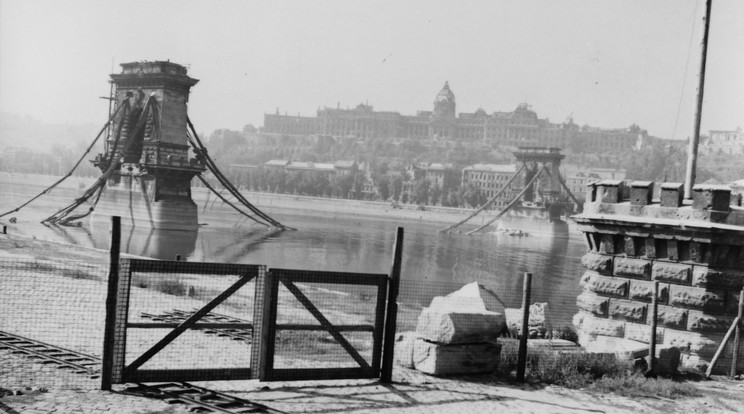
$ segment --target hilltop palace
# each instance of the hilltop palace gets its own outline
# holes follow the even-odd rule
[[[484,143],[516,146],[573,147],[588,152],[598,152],[615,149],[628,149],[640,147],[649,137],[646,131],[634,124],[627,128],[607,129],[576,125],[570,117],[564,123],[552,123],[547,119],[540,119],[528,104],[520,104],[514,111],[486,113],[482,108],[472,113],[461,113],[457,116],[455,96],[447,82],[435,98],[432,111],[418,111],[416,115],[410,116],[390,111],[374,111],[372,105],[360,104],[355,109],[328,108],[318,109],[316,117],[281,115],[278,110],[275,114],[264,114],[263,134],[353,136],[360,138],[410,138],[425,139],[436,138],[466,141],[480,141]]]

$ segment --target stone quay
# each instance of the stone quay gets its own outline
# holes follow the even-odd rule
[[[740,294],[744,285],[744,209],[739,195],[732,195],[730,188],[718,185],[697,185],[693,187],[692,201],[683,199],[683,185],[678,183],[661,183],[660,199],[652,199],[654,185],[650,182],[636,181],[627,186],[622,181],[607,180],[587,185],[587,197],[583,213],[573,217],[583,233],[589,250],[582,258],[584,273],[579,280],[583,291],[576,300],[579,310],[573,320],[582,346],[593,352],[632,352],[648,347],[651,335],[653,284],[658,281],[657,351],[674,347],[681,351],[681,366],[685,368],[706,369],[737,314]],[[726,373],[732,362],[733,340],[730,340],[715,368],[714,373]],[[744,357],[738,356],[736,365],[744,367]]]

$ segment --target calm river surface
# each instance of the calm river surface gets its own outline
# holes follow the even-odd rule
[[[122,231],[122,250],[138,255],[171,260],[178,254],[190,261],[266,264],[270,267],[355,272],[386,273],[390,270],[396,227],[405,227],[404,254],[400,300],[405,304],[418,307],[427,306],[433,296],[446,294],[470,282],[477,281],[494,290],[509,307],[520,307],[522,291],[522,272],[534,273],[532,301],[549,301],[555,325],[570,324],[571,317],[576,311],[576,297],[580,292],[579,279],[582,273],[580,259],[586,250],[580,234],[572,229],[568,238],[530,237],[513,237],[500,233],[475,236],[436,233],[443,225],[389,219],[328,217],[313,216],[313,212],[266,211],[281,222],[299,229],[298,231],[268,232],[244,223],[230,210],[215,204],[206,208],[200,203],[200,223],[206,223],[197,234],[182,232]],[[41,225],[39,221],[71,202],[81,191],[71,189],[57,189],[20,211],[0,220],[11,233],[105,249],[109,246],[109,228],[51,228]],[[13,180],[4,179],[0,186],[2,193],[0,208],[3,212],[14,208],[42,190],[46,185],[19,185]],[[17,224],[8,224],[9,216],[17,216]]]

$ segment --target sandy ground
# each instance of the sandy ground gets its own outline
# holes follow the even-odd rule
[[[696,413],[709,412],[741,412],[744,405],[744,382],[724,379],[694,383],[703,393],[703,397],[674,400],[659,398],[631,398],[539,384],[516,385],[490,375],[438,379],[396,366],[393,384],[381,384],[376,381],[332,381],[264,383],[253,381],[214,382],[201,385],[260,403],[285,412],[302,413],[329,412],[451,413],[498,412],[614,412],[623,413],[662,412]],[[2,235],[0,242],[0,330],[7,330],[98,356],[102,340],[101,325],[105,283],[92,277],[75,278],[46,269],[45,262],[76,263],[82,274],[106,271],[108,265],[106,252]],[[0,398],[0,412],[120,412],[124,413],[187,412],[184,408],[121,393],[121,386],[114,392],[96,391],[98,380],[73,374],[2,351],[0,355],[0,387],[23,393]],[[207,364],[234,364],[236,355],[248,355],[249,346],[194,333],[172,349],[171,360],[153,360],[153,365],[192,364],[195,355]],[[201,302],[190,298],[170,297],[142,289],[135,300],[137,311],[157,311],[174,308],[192,308]],[[155,338],[144,336],[133,342],[133,352],[148,345]],[[34,258],[33,263],[42,263],[41,267],[15,266]]]

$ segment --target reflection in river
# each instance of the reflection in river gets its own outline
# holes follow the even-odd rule
[[[330,218],[313,216],[311,212],[271,211],[279,221],[300,229],[295,231],[274,232],[245,224],[232,212],[215,204],[207,208],[200,207],[200,223],[209,223],[201,226],[198,233],[122,228],[122,250],[134,255],[171,260],[177,255],[191,261],[265,264],[270,267],[377,273],[389,273],[396,226],[405,227],[404,255],[400,301],[412,306],[427,306],[433,296],[446,294],[472,281],[483,283],[496,292],[509,307],[520,307],[523,271],[534,273],[532,301],[549,301],[556,324],[568,324],[576,309],[576,296],[580,293],[579,280],[581,273],[580,257],[586,250],[578,232],[569,232],[569,238],[529,237],[512,237],[503,233],[490,233],[473,236],[437,233],[441,225],[412,222],[401,223],[391,219]],[[9,232],[86,246],[108,249],[109,228],[51,228],[38,224],[39,220],[74,197],[77,191],[67,190],[28,207],[18,214],[18,224],[10,225]],[[36,188],[15,188],[19,193],[32,195]],[[0,200],[0,208],[14,208],[9,201]]]

